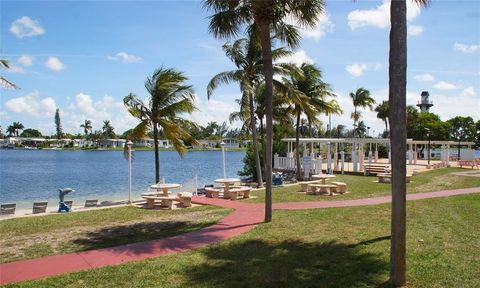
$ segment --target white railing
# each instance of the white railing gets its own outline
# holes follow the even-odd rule
[[[293,171],[296,170],[296,158],[288,157],[283,157],[276,155],[274,155],[274,167],[275,169],[284,170],[289,170]],[[321,173],[322,169],[322,161],[319,157],[310,161],[310,171],[311,173],[316,174]],[[303,158],[300,158],[300,165],[303,172]]]

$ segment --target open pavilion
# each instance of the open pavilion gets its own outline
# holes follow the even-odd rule
[[[307,176],[308,174],[337,173],[351,172],[356,173],[365,173],[365,165],[379,164],[390,165],[390,139],[386,138],[299,138],[299,148],[302,154],[300,159],[302,172]],[[440,141],[432,140],[421,140],[407,139],[406,143],[407,147],[407,162],[409,170],[421,170],[428,169],[432,166],[437,167],[446,167],[450,166],[452,160],[456,160],[458,156],[451,153],[451,148],[463,147],[467,149],[462,149],[462,158],[466,158],[474,157],[473,142]],[[295,154],[296,148],[296,138],[285,138],[281,140],[287,143],[287,153],[284,157],[277,154],[274,155],[274,170],[281,171],[296,170],[296,161]],[[379,158],[379,146],[385,146],[388,155],[387,158]]]

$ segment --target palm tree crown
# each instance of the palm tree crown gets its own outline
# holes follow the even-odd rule
[[[260,40],[262,51],[262,57],[266,91],[265,104],[266,126],[265,169],[266,190],[265,197],[265,222],[270,222],[272,217],[272,178],[273,116],[273,73],[271,33],[281,41],[292,47],[297,46],[300,40],[300,34],[297,26],[310,28],[315,26],[320,15],[323,11],[324,4],[322,0],[306,0],[302,1],[290,0],[247,0],[243,1],[205,0],[203,5],[214,13],[210,18],[209,30],[216,38],[231,38],[236,36],[242,28],[246,27],[250,35]],[[286,21],[291,20],[294,24],[290,24]]]
[[[20,89],[16,85],[8,80],[2,76],[0,76],[0,85],[7,89]],[[10,67],[8,60],[2,59],[0,59],[0,67],[2,67],[7,69],[11,68]]]
[[[296,118],[296,140],[297,180],[301,180],[300,160],[299,139],[301,118],[302,113],[306,115],[308,123],[310,134],[312,130],[312,125],[320,122],[318,114],[323,113],[328,114],[341,113],[341,110],[336,100],[327,98],[337,96],[332,92],[329,83],[323,82],[321,70],[313,64],[303,63],[299,68],[302,73],[291,75],[290,79],[283,78],[284,89],[280,89],[285,96],[286,101],[292,106],[291,110]]]
[[[91,120],[85,120],[83,125],[82,123],[80,126],[80,127],[84,128],[84,133],[86,136],[89,132],[91,133],[93,126],[92,128],[92,124]]]
[[[354,131],[355,131],[357,124],[357,123],[361,117],[361,112],[357,110],[359,106],[360,107],[363,108],[368,108],[373,111],[373,106],[376,102],[370,95],[370,91],[364,88],[359,88],[354,92],[350,92],[350,97],[352,100],[354,108],[354,112],[352,112],[351,117],[354,121]]]
[[[134,128],[131,131],[127,137],[128,140],[137,140],[147,136],[147,133],[153,129],[155,152],[155,170],[156,182],[160,181],[160,175],[158,145],[158,140],[159,130],[161,130],[167,139],[171,140],[174,147],[179,153],[182,156],[186,151],[183,140],[190,140],[190,142],[197,143],[183,127],[187,121],[179,116],[179,114],[186,113],[191,113],[196,110],[194,103],[194,92],[191,86],[183,83],[188,79],[184,74],[173,69],[168,69],[161,67],[154,72],[145,82],[145,86],[150,95],[148,105],[131,93],[124,98],[124,103],[130,114],[139,119],[140,123]]]

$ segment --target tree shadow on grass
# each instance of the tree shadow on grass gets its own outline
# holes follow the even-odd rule
[[[64,245],[74,245],[78,247],[78,251],[83,251],[102,248],[113,247],[128,244],[160,239],[178,235],[198,230],[211,225],[215,223],[215,221],[209,222],[202,222],[198,223],[187,221],[162,221],[160,222],[146,222],[102,228],[92,231],[85,232],[82,236],[67,243]],[[143,246],[144,249],[138,250],[132,249],[131,251],[134,255],[136,250],[141,253],[148,252],[148,246]]]
[[[207,259],[200,265],[190,266],[186,274],[190,285],[199,285],[207,287],[368,287],[385,287],[385,276],[388,272],[389,266],[379,255],[364,252],[352,246],[333,241],[320,243],[306,243],[292,240],[275,243],[271,243],[261,240],[249,240],[245,242],[237,242],[202,250]]]

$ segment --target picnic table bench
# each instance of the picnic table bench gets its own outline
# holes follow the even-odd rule
[[[250,198],[250,194],[251,188],[246,186],[240,186],[238,187],[234,187],[229,189],[225,196],[230,199],[233,200],[237,200],[239,196],[243,198]]]
[[[183,208],[184,207],[190,207],[192,206],[191,201],[191,197],[192,199],[193,194],[188,192],[177,193],[177,200]]]
[[[375,174],[384,173],[388,171],[389,169],[389,167],[385,165],[373,164],[365,164],[364,167],[365,172],[368,174]]]
[[[377,175],[379,184],[380,183],[391,183],[391,179],[392,175],[391,173],[380,173],[378,174]],[[412,175],[411,174],[407,174],[406,177],[406,183],[409,183]]]
[[[156,202],[154,201],[159,200],[161,200],[161,207],[167,207],[168,209],[172,209],[173,207],[173,201],[177,199],[176,197],[172,196],[143,196],[144,199],[146,199],[147,207],[148,208],[152,209],[155,208]]]
[[[333,193],[336,193],[338,188],[336,185],[330,184],[311,184],[308,186],[312,188],[312,190],[311,191],[307,191],[307,194],[327,194],[331,196],[333,196]]]
[[[323,181],[319,180],[314,180],[312,181],[307,181],[299,182],[300,188],[301,188],[301,192],[309,192],[308,189],[309,185],[312,184],[319,184]]]
[[[206,197],[213,198],[219,198],[220,190],[210,187],[204,187],[205,191]]]
[[[458,164],[462,169],[464,165],[465,166],[468,166],[472,168],[473,169],[475,165],[478,169],[480,161],[474,160],[458,160]]]

